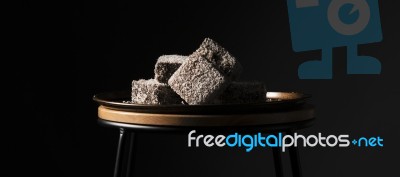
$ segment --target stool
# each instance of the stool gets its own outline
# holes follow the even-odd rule
[[[314,119],[314,107],[309,104],[303,104],[284,109],[274,109],[263,112],[258,111],[245,113],[225,114],[205,114],[201,111],[195,114],[179,113],[174,114],[156,113],[148,113],[138,110],[120,109],[116,109],[109,105],[99,103],[102,105],[98,107],[98,122],[103,125],[119,128],[120,132],[114,172],[114,177],[127,176],[131,176],[131,163],[133,156],[133,151],[135,144],[135,134],[146,131],[171,132],[183,132],[187,133],[191,130],[195,130],[213,132],[217,133],[233,131],[246,132],[254,132],[258,131],[274,133],[283,132],[281,133],[292,134],[297,130],[311,126]],[[297,147],[292,147],[289,147],[289,154],[291,165],[292,173],[294,177],[302,177],[300,160]],[[272,148],[276,177],[283,177],[283,169],[280,147]]]

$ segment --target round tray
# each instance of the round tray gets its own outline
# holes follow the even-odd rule
[[[283,111],[300,106],[306,102],[312,95],[294,92],[268,92],[266,96],[268,101],[261,103],[235,104],[218,104],[196,105],[186,105],[182,104],[170,105],[157,105],[137,104],[125,103],[131,100],[131,91],[121,91],[119,92],[112,92],[97,94],[92,99],[101,105],[114,110],[134,112],[147,113],[177,114],[223,114],[227,115],[232,114],[242,114],[255,113],[268,112]]]

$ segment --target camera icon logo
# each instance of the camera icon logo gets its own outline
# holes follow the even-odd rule
[[[382,41],[382,33],[380,19],[378,0],[287,0],[292,44],[292,49],[296,52],[315,50],[321,50],[322,55],[320,60],[313,60],[302,63],[298,69],[298,75],[300,79],[332,79],[333,74],[332,67],[332,49],[335,47],[347,46],[347,74],[381,74],[381,64],[379,60],[370,56],[359,56],[357,48],[358,44],[365,44],[378,42]]]

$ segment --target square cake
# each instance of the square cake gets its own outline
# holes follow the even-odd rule
[[[160,83],[154,79],[146,80],[140,79],[142,80],[136,80],[132,81],[132,103],[137,104],[159,104],[157,105],[164,104],[181,104],[182,100],[179,95],[176,94],[168,85],[164,83]]]

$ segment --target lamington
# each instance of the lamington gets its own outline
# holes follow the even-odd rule
[[[182,100],[179,95],[176,94],[168,85],[164,83],[160,83],[154,79],[152,79],[146,80],[142,79],[140,80],[136,80],[132,81],[132,93],[131,97],[132,103],[137,104],[155,104],[159,105],[166,104],[181,104]]]
[[[187,56],[175,55],[162,55],[164,56],[160,56],[157,61],[154,69],[155,77],[156,80],[161,83],[167,83],[169,79],[172,75],[181,65],[187,58]]]

